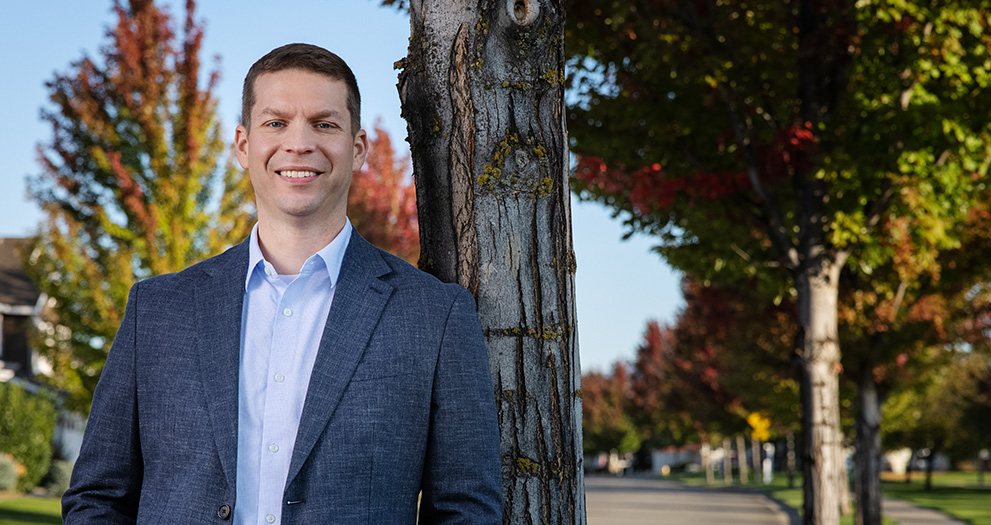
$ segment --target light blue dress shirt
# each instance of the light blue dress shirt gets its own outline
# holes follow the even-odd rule
[[[297,431],[311,373],[333,298],[345,251],[352,232],[352,225],[347,220],[345,226],[332,242],[304,262],[299,275],[278,275],[271,263],[265,260],[259,247],[256,224],[249,238],[250,252],[242,316],[239,374],[237,472],[234,523],[238,525],[265,525],[281,522],[282,499]]]

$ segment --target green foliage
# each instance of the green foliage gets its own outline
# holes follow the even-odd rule
[[[245,238],[251,225],[249,182],[234,166],[217,119],[217,102],[211,93],[219,77],[215,71],[202,83],[199,54],[203,28],[194,18],[194,2],[189,2],[181,33],[174,30],[171,16],[151,2],[134,0],[129,5],[114,4],[118,24],[107,32],[108,41],[98,61],[85,56],[47,83],[52,104],[41,113],[52,129],[52,141],[39,147],[42,174],[30,180],[30,193],[48,215],[27,268],[36,282],[53,301],[54,308],[35,336],[35,347],[53,364],[53,385],[70,395],[66,406],[88,414],[90,400],[126,302],[128,291],[136,280],[181,269]]]
[[[23,467],[23,472],[19,474],[16,485],[17,490],[25,491],[35,487],[48,470],[52,455],[52,439],[56,421],[56,411],[54,402],[45,395],[29,393],[19,386],[9,382],[0,384],[0,454],[6,453],[11,455],[14,460]]]

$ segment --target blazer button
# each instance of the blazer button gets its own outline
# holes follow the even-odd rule
[[[225,520],[229,519],[231,512],[231,507],[225,504],[219,507],[217,514],[220,519]]]

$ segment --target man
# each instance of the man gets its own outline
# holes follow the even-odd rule
[[[259,220],[246,242],[182,272],[136,283],[98,386],[81,451],[62,505],[65,523],[206,523],[233,520],[237,525],[279,523],[410,523],[474,523],[501,523],[499,442],[493,391],[473,298],[462,288],[440,282],[363,241],[345,217],[350,176],[361,168],[367,152],[367,135],[360,129],[359,92],[352,72],[338,56],[316,46],[293,44],[276,49],[252,65],[243,85],[242,125],[237,128],[235,146],[240,165],[250,172]]]

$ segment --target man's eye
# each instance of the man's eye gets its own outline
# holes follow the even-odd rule
[[[267,127],[276,128],[280,128],[285,126],[282,122],[274,121],[273,122],[269,122],[265,124]]]
[[[323,122],[325,123],[318,123],[317,126],[320,129],[332,129],[336,126],[333,125],[335,124]]]

